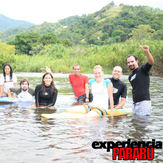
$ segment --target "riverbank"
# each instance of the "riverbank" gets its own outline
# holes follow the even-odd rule
[[[60,44],[48,45],[37,54],[31,56],[27,55],[14,55],[14,46],[4,45],[2,50],[0,53],[1,71],[2,69],[2,63],[9,63],[12,65],[14,72],[44,72],[46,66],[50,67],[54,73],[68,73],[72,72],[72,68],[74,64],[81,64],[81,73],[87,73],[91,74],[94,66],[98,64],[104,68],[104,73],[110,74],[114,66],[119,65],[123,68],[123,73],[127,74],[131,73],[127,66],[126,61],[126,57],[130,54],[135,54],[138,58],[140,65],[146,62],[146,57],[144,53],[141,49],[140,45],[144,44],[148,45],[153,56],[155,61],[155,63],[150,73],[155,76],[163,76],[163,45],[162,47],[163,41],[158,40],[137,42],[133,40],[129,40],[123,43],[117,43],[109,45],[100,46],[92,45],[78,46],[66,47]]]

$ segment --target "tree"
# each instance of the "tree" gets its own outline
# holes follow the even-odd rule
[[[112,37],[115,38],[116,42],[118,42],[122,41],[125,35],[125,33],[121,30],[117,29],[112,32]]]
[[[48,33],[43,35],[39,38],[41,39],[38,41],[44,45],[50,44],[54,44],[59,43],[58,37],[53,33]]]
[[[159,40],[163,40],[163,30],[159,30],[155,32],[154,31],[153,37],[154,39]]]
[[[15,53],[18,54],[24,54],[31,55],[30,52],[31,51],[33,46],[37,45],[39,39],[39,35],[36,33],[30,33],[26,34],[23,34],[17,35],[15,39],[15,44],[14,42],[15,46]]]
[[[149,40],[152,36],[155,30],[150,27],[150,25],[140,25],[138,26],[136,27],[138,28],[134,28],[131,33],[130,35],[132,39],[139,41],[143,40],[144,39]]]

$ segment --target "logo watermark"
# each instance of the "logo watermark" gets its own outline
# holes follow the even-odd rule
[[[151,140],[153,141],[132,141],[129,139],[126,141],[119,141],[115,142],[111,141],[94,141],[92,144],[92,148],[97,149],[106,149],[107,152],[111,152],[109,151],[112,150],[112,159],[115,160],[153,160],[154,158],[154,150],[157,149],[162,149],[162,141],[157,141],[154,139]]]

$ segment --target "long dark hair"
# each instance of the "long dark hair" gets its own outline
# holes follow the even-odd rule
[[[43,75],[42,80],[41,89],[44,94],[45,92],[45,82],[43,81],[46,75],[50,75],[52,79],[52,81],[50,85],[50,91],[51,95],[54,93],[55,87],[53,79],[53,75],[50,73],[47,72]]]
[[[3,75],[6,82],[6,79],[5,68],[7,65],[10,69],[10,80],[12,80],[13,72],[12,68],[10,64],[4,64],[3,69]]]

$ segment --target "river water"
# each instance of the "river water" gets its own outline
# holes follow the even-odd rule
[[[150,89],[152,102],[152,113],[150,117],[136,117],[132,115],[118,117],[114,117],[114,119],[107,118],[91,119],[54,119],[44,120],[40,118],[40,113],[35,110],[25,108],[25,106],[16,108],[8,105],[1,105],[0,112],[0,162],[3,163],[51,163],[55,162],[60,163],[94,163],[123,162],[118,160],[114,161],[112,159],[112,153],[105,150],[107,149],[92,149],[92,142],[97,141],[126,141],[129,139],[137,141],[152,141],[153,138],[157,141],[163,141],[163,78],[159,77],[151,77],[151,85]],[[59,92],[56,104],[57,112],[61,112],[68,107],[71,107],[73,100],[73,96],[71,88],[68,81],[68,74],[54,74],[54,78],[56,86]],[[30,86],[33,88],[41,82],[42,73],[18,73],[18,81],[24,77],[30,80]],[[131,91],[131,87],[125,75],[120,79],[127,83],[128,89],[128,95],[126,107],[132,107]],[[159,149],[155,149],[154,160],[150,162],[163,162],[163,150]],[[124,162],[149,162],[151,161],[125,161]],[[89,75],[89,79],[93,77],[93,75]],[[110,77],[110,75],[106,75],[105,77]]]

